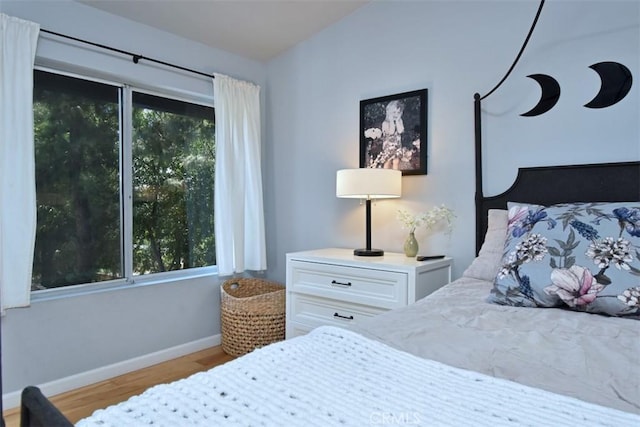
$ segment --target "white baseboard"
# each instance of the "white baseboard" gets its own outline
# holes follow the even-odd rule
[[[87,371],[49,382],[37,385],[45,396],[52,396],[102,381],[130,372],[211,347],[221,344],[221,335],[219,334],[180,345],[106,366]],[[21,390],[2,395],[3,405],[4,410],[11,409],[19,406]]]

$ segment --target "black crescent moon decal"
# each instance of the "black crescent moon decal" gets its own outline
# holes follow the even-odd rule
[[[599,74],[601,81],[601,88],[597,95],[588,103],[583,106],[590,108],[603,108],[611,106],[623,99],[627,95],[631,88],[632,84],[632,75],[630,71],[625,65],[615,62],[601,62],[589,66]]]
[[[521,114],[521,116],[530,117],[540,115],[548,111],[555,106],[559,99],[560,95],[560,87],[558,82],[551,76],[543,74],[534,74],[526,76],[533,79],[540,85],[542,93],[540,101],[532,109],[525,113]]]

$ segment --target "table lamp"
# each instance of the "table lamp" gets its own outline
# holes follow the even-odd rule
[[[400,170],[390,169],[368,168],[360,168],[358,169],[345,169],[337,171],[336,188],[336,196],[342,198],[352,198],[365,199],[366,203],[366,247],[361,249],[354,249],[354,255],[359,256],[381,256],[385,254],[383,250],[371,248],[371,199],[393,198],[397,198],[401,196],[401,180],[402,174]]]

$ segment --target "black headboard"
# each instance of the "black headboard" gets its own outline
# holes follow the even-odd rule
[[[544,205],[577,202],[599,202],[640,201],[640,161],[626,162],[520,168],[516,179],[510,188],[503,193],[495,196],[485,197],[479,197],[476,201],[476,252],[480,249],[487,227],[487,215],[489,209],[505,209],[507,201],[534,203]]]

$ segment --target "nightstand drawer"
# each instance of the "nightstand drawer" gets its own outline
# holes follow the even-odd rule
[[[377,315],[385,312],[388,310],[356,304],[349,304],[339,301],[323,298],[306,296],[294,294],[291,297],[291,321],[295,323],[307,325],[311,329],[321,325],[331,324],[341,326],[357,324],[359,320]]]
[[[365,257],[355,256],[352,249],[328,248],[286,254],[286,338],[302,335],[319,326],[326,324],[344,326],[356,324],[362,319],[378,315],[392,309],[403,307],[416,301],[448,283],[451,278],[451,267],[452,259],[447,257],[435,260],[420,262],[403,254],[388,252],[379,257]]]
[[[400,272],[380,270],[311,262],[292,260],[290,264],[291,280],[288,286],[288,292],[300,293],[366,305],[389,309],[401,307],[407,304],[407,274]]]

